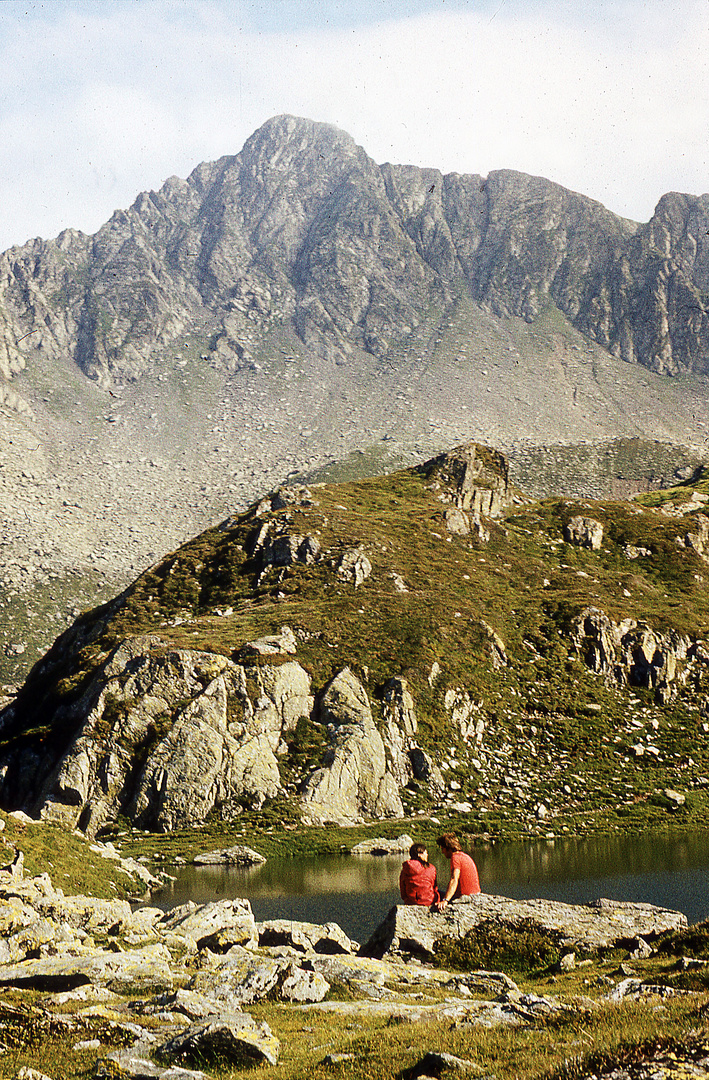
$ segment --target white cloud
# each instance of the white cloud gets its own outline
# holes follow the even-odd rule
[[[53,236],[69,224],[92,232],[118,207],[129,205],[140,190],[158,186],[170,174],[186,175],[199,161],[237,152],[250,133],[272,114],[287,112],[335,123],[351,133],[374,158],[484,174],[494,168],[513,168],[541,174],[601,200],[615,212],[646,219],[660,195],[671,188],[699,193],[709,188],[706,148],[709,144],[709,5],[691,0],[523,3],[519,0],[418,1],[418,15],[401,17],[403,4],[363,0],[315,4],[321,22],[298,27],[293,4],[282,7],[287,31],[262,30],[255,3],[192,2],[68,3],[0,6],[0,250],[35,235]]]

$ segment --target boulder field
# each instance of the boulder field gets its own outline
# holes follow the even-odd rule
[[[227,899],[203,904],[187,903],[168,910],[147,906],[133,909],[127,902],[65,895],[46,874],[28,879],[17,866],[0,872],[0,989],[35,992],[31,1004],[12,1004],[0,993],[0,1021],[27,1033],[60,1029],[69,1036],[93,1035],[76,1046],[97,1050],[95,1077],[151,1077],[173,1080],[207,1076],[188,1066],[217,1058],[236,1064],[277,1063],[281,1044],[267,1023],[252,1017],[245,1008],[266,1000],[304,1011],[316,1009],[339,1016],[383,1016],[403,1020],[450,1019],[472,1025],[524,1025],[569,1009],[594,1007],[521,991],[504,971],[449,972],[429,965],[439,943],[461,938],[492,921],[510,928],[533,921],[538,932],[558,944],[567,957],[574,949],[591,955],[600,949],[636,946],[641,939],[649,951],[658,935],[687,926],[683,914],[648,905],[603,901],[575,906],[543,901],[517,901],[491,896],[453,902],[444,915],[423,908],[395,906],[363,949],[337,926],[280,921],[255,922],[248,899]],[[640,979],[627,978],[609,991],[618,1000],[650,991]]]

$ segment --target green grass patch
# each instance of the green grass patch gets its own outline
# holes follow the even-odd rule
[[[54,886],[62,889],[66,895],[87,895],[107,899],[125,899],[143,896],[144,888],[120,868],[118,862],[92,851],[88,841],[57,826],[21,822],[10,816],[4,816],[5,828],[0,834],[0,865],[10,864],[17,849],[23,853],[25,875],[32,876],[48,873]]]
[[[486,919],[460,939],[443,939],[435,944],[435,957],[437,965],[445,969],[464,970],[504,970],[528,975],[550,968],[560,960],[561,952],[558,937],[543,930],[530,918],[513,925]]]

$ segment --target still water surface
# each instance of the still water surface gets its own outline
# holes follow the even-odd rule
[[[563,840],[482,846],[470,851],[478,865],[482,891],[515,898],[543,897],[575,904],[601,898],[651,903],[683,911],[691,923],[709,916],[709,833],[679,839],[650,833],[636,838],[594,838],[581,841]],[[280,918],[319,923],[335,921],[357,941],[365,941],[399,897],[398,879],[403,857],[356,857],[343,855],[313,858],[272,859],[262,866],[247,870],[185,867],[174,883],[151,902],[167,908],[191,899],[197,902],[236,897],[248,897],[257,921]],[[448,882],[448,864],[435,852],[439,886]]]

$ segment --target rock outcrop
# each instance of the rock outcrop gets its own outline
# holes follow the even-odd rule
[[[201,824],[211,812],[231,821],[246,806],[260,808],[265,800],[284,794],[278,760],[288,747],[284,741],[302,718],[310,720],[316,712],[328,731],[329,748],[316,768],[305,777],[300,797],[304,821],[344,823],[404,815],[398,787],[415,773],[410,756],[414,751],[415,713],[404,681],[394,681],[384,740],[374,722],[366,691],[348,668],[330,682],[316,703],[308,673],[293,659],[284,659],[295,650],[295,636],[286,626],[279,634],[250,643],[239,650],[240,664],[220,654],[168,648],[157,637],[130,638],[111,652],[80,698],[67,709],[67,730],[75,732],[55,760],[19,755],[5,771],[4,798],[13,799],[26,785],[34,793],[25,806],[44,821],[82,830],[90,836],[122,812],[141,827],[161,831]],[[254,861],[246,849],[232,848],[197,857],[220,863]],[[274,663],[248,664],[253,656],[267,660],[274,655]]]
[[[601,522],[591,518],[578,515],[570,519],[564,530],[564,538],[570,543],[596,551],[600,550],[603,538],[603,526]]]
[[[626,684],[655,690],[660,703],[669,700],[672,685],[676,678],[692,644],[689,639],[675,632],[661,632],[629,618],[618,624],[597,608],[590,607],[583,610],[576,620],[571,639],[573,644],[588,666],[594,671],[622,685]]]
[[[303,821],[310,824],[322,824],[328,821],[343,825],[361,821],[366,817],[403,817],[403,809],[395,780],[387,768],[384,743],[374,723],[367,693],[352,672],[347,667],[331,681],[320,701],[320,717],[327,726],[330,745],[323,764],[306,780],[302,795]]]
[[[312,710],[309,677],[296,662],[254,670],[255,689],[250,697],[244,668],[217,654],[165,649],[157,638],[132,639],[117,648],[72,711],[80,730],[52,772],[38,783],[33,807],[44,819],[71,827],[79,826],[90,835],[122,810],[144,827],[165,830],[201,822],[216,807],[225,819],[239,813],[243,801],[258,806],[282,790],[275,752],[283,732]]]
[[[448,939],[460,939],[488,925],[511,928],[532,923],[567,952],[577,949],[592,953],[603,949],[623,946],[639,937],[650,941],[669,930],[679,929],[687,925],[686,917],[681,913],[647,904],[625,903],[602,899],[578,906],[543,899],[517,900],[485,894],[463,897],[451,903],[445,912],[433,912],[427,908],[410,905],[396,905],[362,949],[364,954],[377,957],[411,954],[426,958],[434,957],[436,943]]]
[[[420,467],[420,471],[427,479],[431,488],[443,504],[452,503],[444,515],[448,531],[458,535],[467,535],[476,524],[480,526],[480,517],[497,518],[512,499],[512,493],[510,488],[508,462],[504,455],[488,447],[469,442],[435,458]]]

